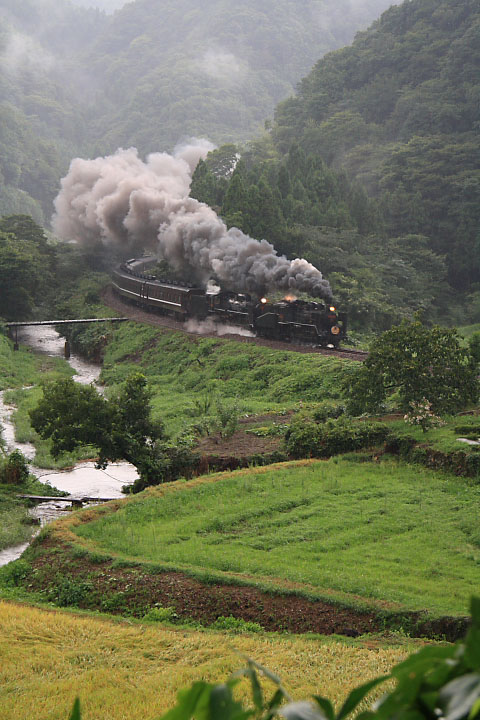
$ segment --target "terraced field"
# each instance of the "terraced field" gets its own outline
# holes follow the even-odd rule
[[[283,589],[293,588],[305,596],[317,598],[333,597],[353,605],[427,611],[434,616],[467,614],[469,598],[477,590],[480,579],[480,541],[477,524],[480,487],[467,485],[466,480],[390,461],[364,463],[334,458],[329,461],[305,461],[222,474],[156,488],[123,504],[118,510],[74,528],[77,537],[88,541],[89,547],[106,554],[172,569],[194,571],[197,578],[234,577],[248,584]]]

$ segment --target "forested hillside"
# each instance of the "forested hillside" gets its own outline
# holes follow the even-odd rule
[[[228,223],[273,241],[284,253],[303,255],[327,274],[339,303],[348,309],[351,318],[373,328],[385,327],[416,309],[427,310],[429,318],[457,322],[480,319],[480,6],[472,0],[411,0],[386,12],[367,32],[359,34],[351,47],[328,54],[300,84],[297,95],[278,105],[272,130],[251,146],[229,181],[220,176],[218,151],[196,170],[192,191],[195,196],[217,206]]]
[[[356,31],[370,23],[391,0],[308,0],[299,4],[288,0],[236,3],[232,0],[216,0],[199,7],[197,0],[137,0],[131,3],[57,0],[3,0],[0,10],[0,213],[30,212],[37,220],[48,222],[59,181],[73,156],[103,155],[121,146],[136,145],[142,154],[171,148],[188,135],[205,135],[216,143],[229,139],[240,141],[252,136],[272,114],[275,103],[289,95],[295,85],[321,55],[350,41]],[[97,8],[108,10],[125,5],[110,16]]]
[[[299,141],[305,152],[318,155],[335,167],[344,166],[350,176],[358,180],[378,199],[388,234],[419,233],[428,236],[430,249],[447,258],[449,280],[456,290],[475,289],[480,277],[479,228],[480,194],[480,6],[476,0],[413,0],[391,8],[366,32],[359,34],[352,46],[327,55],[300,84],[298,94],[277,107],[273,136],[277,148],[286,152],[293,141]]]
[[[287,0],[247,0],[239,4],[230,0],[218,0],[200,5],[196,0],[138,0],[127,5],[110,20],[86,59],[103,85],[105,106],[100,109],[98,132],[107,140],[108,150],[133,144],[142,152],[170,148],[184,135],[205,135],[216,143],[227,140],[242,141],[260,128],[273,111],[275,103],[287,96],[299,80],[325,52],[350,41],[356,31],[378,15],[391,2],[384,0],[312,0],[296,4]]]
[[[85,101],[91,94],[91,82],[88,74],[83,71],[74,56],[90,41],[92,33],[98,33],[105,18],[99,11],[82,9],[58,0],[3,0],[0,12],[0,213],[30,213],[37,222],[48,221],[52,211],[52,199],[58,190],[59,180],[68,167],[71,158],[86,148],[86,118],[84,110]]]

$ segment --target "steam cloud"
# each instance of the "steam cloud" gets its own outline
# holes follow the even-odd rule
[[[106,244],[121,246],[126,252],[137,246],[155,248],[160,256],[178,273],[205,286],[213,276],[224,288],[261,294],[272,289],[305,291],[312,296],[331,298],[330,286],[318,269],[303,259],[288,260],[278,255],[269,241],[252,239],[237,228],[227,229],[225,224],[210,207],[188,196],[194,163],[208,152],[211,146],[197,143],[194,148],[182,146],[175,157],[161,152],[149,155],[145,162],[140,159],[136,149],[120,150],[108,157],[91,160],[73,159],[55,202],[54,230],[59,236],[86,244],[100,240]]]

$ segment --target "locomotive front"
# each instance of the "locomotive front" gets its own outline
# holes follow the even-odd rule
[[[259,335],[273,339],[294,341],[327,347],[338,348],[341,341],[345,339],[347,327],[345,314],[339,313],[333,305],[326,306],[322,303],[305,301],[287,297],[281,302],[271,303],[265,298],[261,299],[254,311],[254,326]]]

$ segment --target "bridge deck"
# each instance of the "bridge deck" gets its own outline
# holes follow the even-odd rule
[[[119,318],[115,317],[110,318],[101,318],[79,319],[36,321],[15,321],[3,323],[5,326],[14,328],[30,326],[66,325],[88,323],[111,322],[120,322],[129,321],[131,318],[123,317]]]
[[[50,501],[61,502],[72,502],[76,503],[83,502],[108,502],[117,498],[84,497],[78,497],[68,496],[64,497],[29,495],[24,494],[20,494],[16,496],[24,499],[29,499],[33,501],[40,502],[46,502]]]

